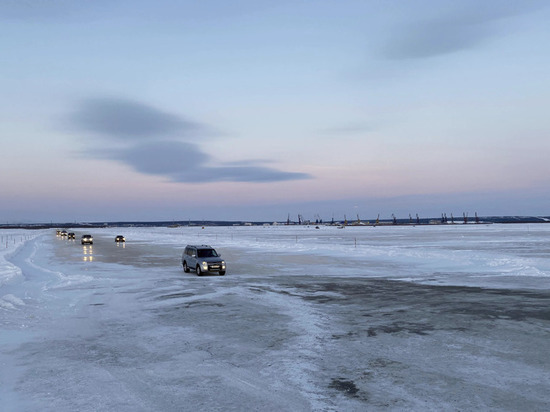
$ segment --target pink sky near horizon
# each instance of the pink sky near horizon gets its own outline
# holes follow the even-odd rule
[[[437,216],[456,205],[455,213],[550,215],[547,186],[550,173],[550,119],[546,113],[550,97],[550,51],[549,6],[543,1],[508,2],[398,1],[391,4],[368,1],[321,2],[314,7],[285,0],[276,3],[243,1],[233,8],[217,0],[202,3],[161,1],[96,3],[31,2],[0,4],[0,36],[3,54],[0,82],[1,184],[0,221],[211,219],[283,219],[288,213],[308,215],[359,214],[367,216],[416,213]]]

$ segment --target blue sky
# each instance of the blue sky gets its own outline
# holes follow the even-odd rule
[[[364,220],[380,217],[438,216],[442,213],[493,215],[550,215],[549,175],[550,87],[550,3],[543,1],[284,1],[96,1],[29,0],[0,2],[0,137],[1,202],[0,222],[223,219],[238,220],[286,220],[287,215],[326,219],[361,216]]]

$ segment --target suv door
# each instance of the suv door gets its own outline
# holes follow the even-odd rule
[[[184,250],[183,259],[183,263],[182,261],[184,272],[188,273],[190,270],[190,268],[194,269],[196,265],[196,249],[192,247],[188,247]]]

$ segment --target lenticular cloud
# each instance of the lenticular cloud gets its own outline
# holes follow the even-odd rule
[[[200,183],[224,181],[243,182],[272,182],[307,179],[312,177],[305,173],[284,171],[262,165],[267,161],[259,162],[241,161],[239,165],[218,162],[200,148],[200,144],[208,130],[206,126],[160,110],[142,103],[122,99],[104,98],[84,99],[69,121],[72,125],[83,131],[92,133],[101,137],[101,142],[95,143],[96,147],[86,151],[87,155],[119,162],[128,165],[138,172],[151,175],[163,176],[174,182]]]

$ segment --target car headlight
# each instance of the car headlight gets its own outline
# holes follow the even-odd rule
[[[207,271],[208,270],[208,266],[207,262],[201,262],[201,267],[202,265],[203,270]]]
[[[225,261],[222,261],[221,264],[222,269],[225,269],[226,268]]]

